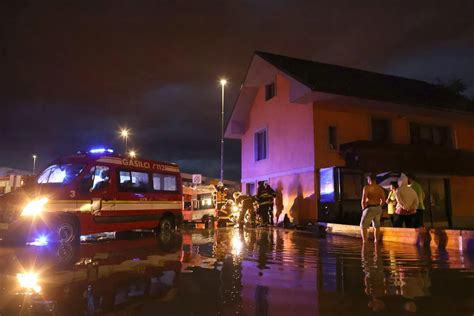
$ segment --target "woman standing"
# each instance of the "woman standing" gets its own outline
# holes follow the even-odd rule
[[[387,198],[386,202],[388,207],[388,213],[392,226],[394,226],[394,215],[396,208],[397,204],[396,197],[396,191],[398,188],[398,182],[393,180],[390,184],[390,191]]]

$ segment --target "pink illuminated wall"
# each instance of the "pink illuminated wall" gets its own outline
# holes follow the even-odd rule
[[[315,218],[315,209],[301,211],[300,209],[311,203],[303,200],[314,195],[314,154],[313,109],[312,104],[298,104],[289,102],[289,81],[281,75],[277,75],[275,79],[276,89],[276,96],[267,101],[265,99],[265,88],[263,84],[259,89],[249,113],[248,127],[241,139],[242,147],[242,183],[254,183],[260,180],[270,180],[270,183],[275,190],[280,184],[283,193],[285,212],[293,207],[292,214],[303,219]],[[268,158],[260,161],[255,161],[254,142],[254,134],[262,129],[266,129],[268,137]],[[280,220],[284,219],[282,214]]]

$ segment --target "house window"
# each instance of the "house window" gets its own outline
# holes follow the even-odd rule
[[[271,83],[265,86],[265,100],[268,100],[274,97],[275,95],[275,83]]]
[[[379,142],[390,142],[391,140],[391,127],[390,120],[386,119],[377,119],[373,118],[372,121],[372,141]]]
[[[337,140],[337,130],[336,126],[329,126],[328,131],[328,137],[329,149],[332,150],[337,150],[338,145]]]
[[[410,123],[410,128],[411,144],[422,144],[435,145],[447,147],[452,147],[451,128],[444,126],[436,126],[424,124],[414,123]]]
[[[258,161],[262,160],[267,158],[267,150],[268,152],[267,143],[267,130],[265,129],[255,133],[255,160]]]

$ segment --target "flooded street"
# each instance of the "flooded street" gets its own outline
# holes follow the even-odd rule
[[[318,239],[312,234],[272,228],[241,230],[229,229],[184,231],[177,234],[157,237],[150,234],[135,234],[119,240],[104,240],[88,242],[73,246],[30,246],[18,248],[0,247],[0,315],[236,315],[363,315],[372,314],[395,315],[472,315],[474,311],[474,258],[456,251],[441,251],[389,243],[376,247],[372,242],[363,247],[358,239],[329,237]]]

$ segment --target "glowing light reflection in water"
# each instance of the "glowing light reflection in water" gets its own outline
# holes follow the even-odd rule
[[[474,309],[474,297],[472,287],[474,278],[473,257],[456,251],[443,251],[389,243],[378,246],[370,243],[362,247],[360,240],[332,237],[318,239],[312,234],[279,229],[229,229],[197,230],[160,238],[143,236],[126,240],[114,240],[85,243],[79,246],[69,245],[18,248],[13,250],[0,248],[0,281],[0,314],[18,314],[17,306],[29,307],[28,313],[34,314],[32,307],[40,301],[42,306],[61,314],[73,309],[80,314],[98,314],[134,308],[142,314],[154,314],[157,310],[164,314],[181,315],[197,314],[202,315],[233,314],[256,315],[366,315],[372,312],[382,312],[386,315],[400,315],[413,312],[418,315],[449,314],[455,305],[457,314],[467,314]],[[21,293],[28,294],[29,300],[16,300]]]

